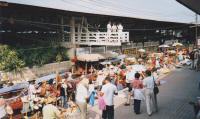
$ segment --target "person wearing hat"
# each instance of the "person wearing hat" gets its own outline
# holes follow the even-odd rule
[[[117,88],[113,83],[112,85],[111,80],[109,76],[108,75],[105,79],[105,85],[102,86],[102,91],[101,89],[100,95],[104,97],[103,98],[106,104],[106,108],[107,109],[103,110],[102,117],[104,119],[114,119],[114,94],[118,95],[116,94],[118,94]]]
[[[89,79],[88,79],[84,77],[85,78],[82,78],[80,82],[77,84],[76,95],[76,102],[80,109],[81,115],[80,113],[81,118],[79,119],[87,119],[87,114],[86,116],[87,112],[87,102],[89,95],[88,87],[89,85]]]
[[[61,113],[57,107],[52,104],[56,102],[55,100],[48,100],[44,102],[47,104],[44,106],[42,110],[43,118],[44,119],[59,119],[64,117],[64,113]]]

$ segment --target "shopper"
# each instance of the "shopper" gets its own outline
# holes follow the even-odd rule
[[[146,105],[148,115],[151,116],[153,111],[152,111],[156,104],[155,103],[154,90],[153,92],[154,86],[154,79],[151,75],[151,71],[149,70],[148,70],[144,73],[146,73],[146,78],[143,79],[143,84],[145,93]]]
[[[133,82],[134,78],[136,72],[131,69],[133,68],[129,67],[128,66],[128,70],[126,74],[126,86],[128,89],[127,98],[127,102],[126,100],[125,106],[129,106],[130,104],[131,94],[132,88],[131,83]]]
[[[114,119],[114,103],[113,98],[114,100],[114,94],[117,95],[118,93],[117,88],[113,83],[112,85],[110,77],[106,77],[105,80],[105,86],[104,84],[100,93],[102,94],[100,95],[104,97],[103,98],[105,101],[106,105],[106,109],[104,111],[103,109],[102,118],[105,119]]]
[[[135,73],[135,79],[133,81],[132,86],[134,98],[134,111],[136,114],[140,114],[140,105],[142,100],[144,100],[144,96],[142,92],[143,84],[141,80],[138,78],[140,78],[140,74],[139,73]]]

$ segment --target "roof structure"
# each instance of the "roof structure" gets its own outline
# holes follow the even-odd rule
[[[179,2],[184,5],[198,14],[200,14],[200,0],[176,0]]]
[[[152,0],[154,1],[146,0],[2,0],[0,1],[11,3],[27,5],[56,9],[60,10],[76,12],[94,14],[105,15],[116,16],[133,18],[161,21],[180,23],[190,23],[194,22],[195,18],[194,12],[184,6],[180,4],[175,0]]]

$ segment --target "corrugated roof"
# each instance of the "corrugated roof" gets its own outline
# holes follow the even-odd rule
[[[37,6],[41,7],[57,9],[61,10],[77,12],[86,13],[97,14],[106,15],[117,16],[133,18],[146,19],[150,20],[163,21],[171,22],[184,23],[189,23],[194,22],[195,18],[195,13],[184,6],[180,4],[175,0],[1,0],[9,3],[13,3],[26,5]]]

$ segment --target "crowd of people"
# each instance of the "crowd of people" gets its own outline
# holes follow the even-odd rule
[[[141,102],[144,100],[146,104],[146,110],[148,115],[151,116],[153,113],[158,111],[157,95],[159,91],[157,87],[160,83],[159,75],[164,71],[166,72],[171,69],[177,65],[191,64],[191,68],[195,67],[198,71],[198,63],[200,58],[199,51],[196,50],[190,53],[191,63],[188,59],[188,52],[180,50],[173,55],[172,56],[169,52],[141,55],[133,61],[129,61],[125,59],[118,63],[114,64],[105,64],[105,67],[102,69],[97,69],[93,70],[90,74],[82,74],[77,78],[73,80],[72,74],[68,71],[62,78],[58,73],[56,79],[46,80],[39,83],[32,81],[29,82],[29,86],[26,94],[24,94],[19,97],[22,103],[22,107],[20,110],[21,116],[27,117],[31,115],[35,115],[39,117],[42,115],[43,119],[66,118],[73,114],[78,114],[80,119],[87,119],[88,109],[88,104],[93,106],[97,103],[101,111],[102,109],[102,119],[114,119],[114,98],[118,93],[118,91],[128,88],[127,98],[125,106],[129,106],[132,102],[131,101],[131,97],[135,98],[134,99],[133,104],[134,102],[133,109],[136,115],[141,113],[140,108]],[[13,115],[16,111],[9,111],[13,109],[12,108],[4,97],[0,97],[0,118],[3,119]]]

